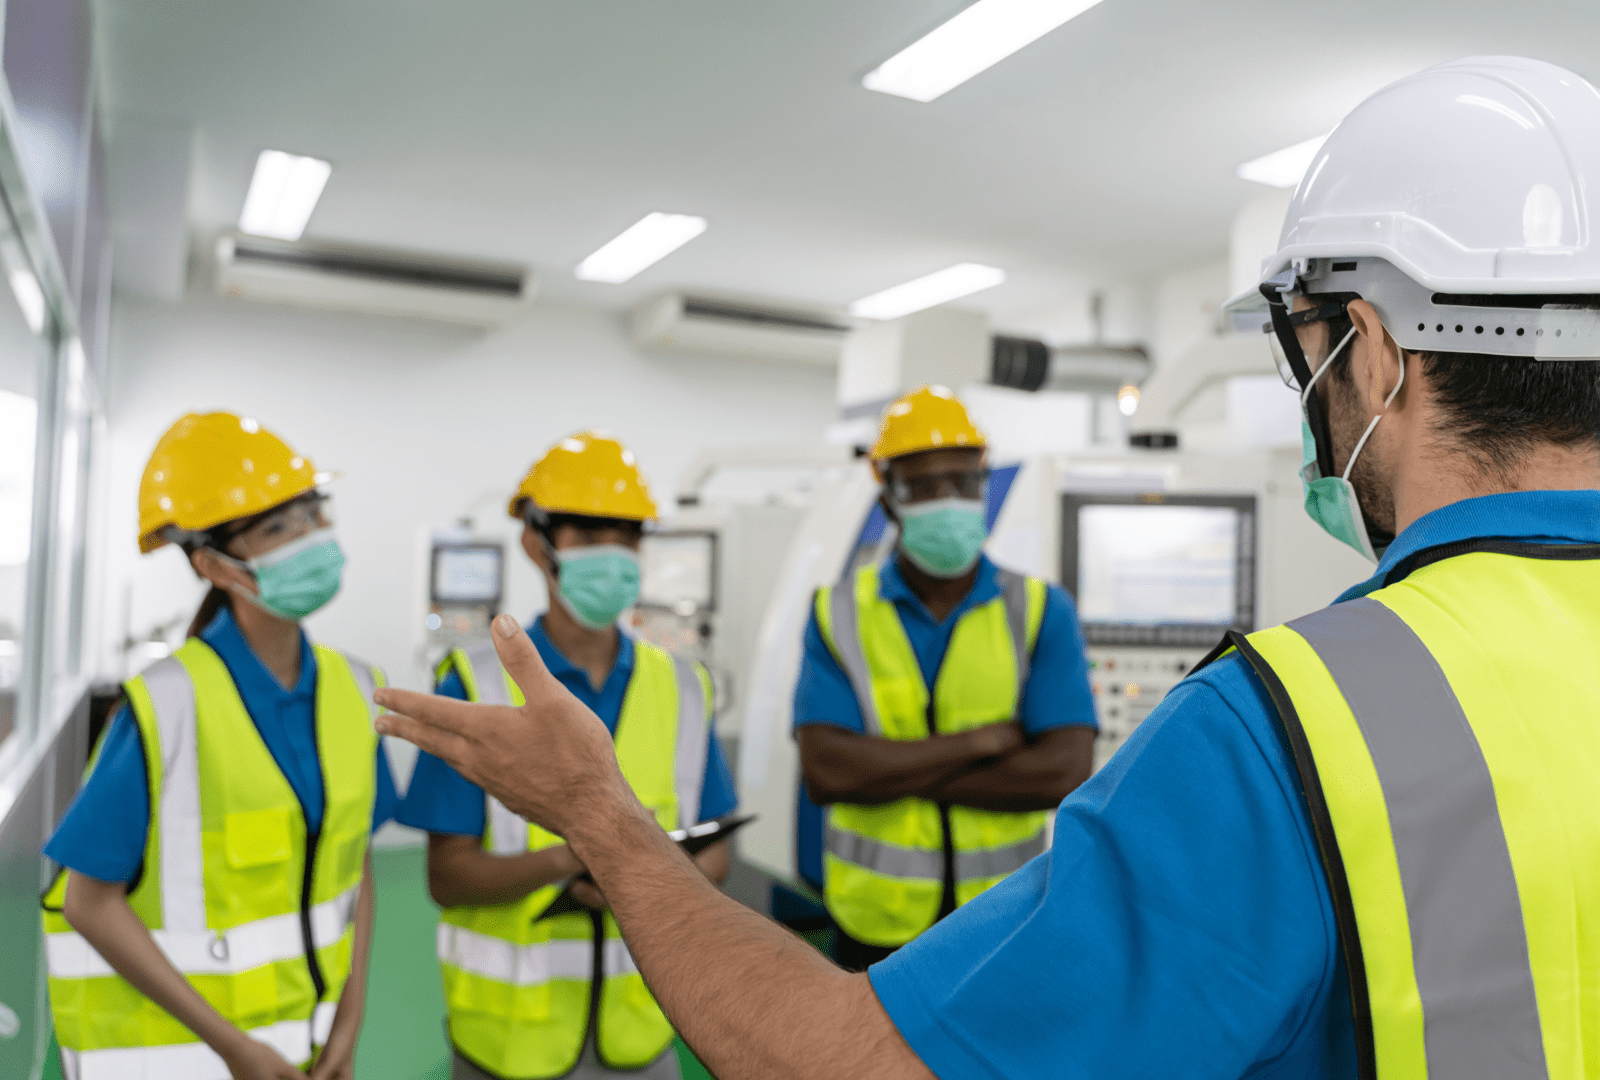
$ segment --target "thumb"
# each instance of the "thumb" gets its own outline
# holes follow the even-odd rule
[[[533,642],[511,615],[503,613],[494,619],[492,625],[494,645],[501,663],[506,671],[521,690],[525,700],[532,701],[551,677]]]

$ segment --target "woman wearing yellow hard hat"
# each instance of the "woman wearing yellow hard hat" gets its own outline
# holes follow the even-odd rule
[[[562,839],[525,822],[438,759],[422,753],[398,819],[429,832],[429,891],[443,910],[438,939],[456,1080],[634,1076],[652,1080],[679,1077],[672,1030],[636,971],[605,901]],[[712,686],[704,668],[620,631],[616,620],[638,599],[639,551],[645,525],[656,517],[656,506],[632,453],[614,439],[591,430],[561,440],[536,462],[510,501],[509,514],[523,522],[522,547],[544,576],[551,602],[526,630],[548,670],[609,727],[624,776],[667,831],[723,817],[737,806],[731,775],[711,730]],[[523,703],[489,641],[453,652],[439,668],[438,693],[475,702]],[[707,876],[720,883],[731,859],[725,839],[695,856]]]
[[[834,957],[843,967],[862,971],[910,941],[1044,850],[1046,815],[1090,773],[1096,724],[1084,648],[1072,602],[1059,587],[997,566],[982,553],[988,527],[986,440],[950,389],[929,384],[893,402],[886,411],[871,460],[883,486],[879,504],[899,535],[894,559],[858,568],[839,584],[819,590],[807,630],[793,713],[803,776],[812,799],[828,807],[823,896],[837,926]]]
[[[363,1009],[373,903],[367,839],[399,801],[373,726],[372,692],[384,682],[379,669],[309,640],[299,622],[338,592],[344,562],[314,465],[252,419],[218,412],[183,416],[162,436],[146,468],[139,491],[141,552],[175,543],[210,587],[182,648],[129,681],[80,792],[45,850],[64,869],[43,901],[53,1013],[67,1076],[83,1079],[131,1076],[252,1080],[349,1080]]]

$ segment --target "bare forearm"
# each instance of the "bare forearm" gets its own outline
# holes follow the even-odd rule
[[[956,775],[935,788],[929,797],[937,801],[994,811],[1017,812],[1053,809],[1090,775],[1092,769],[1094,732],[1091,728],[1066,728],[1047,732],[1034,743],[997,760],[985,763]]]
[[[431,834],[429,839],[428,874],[430,896],[442,907],[497,905],[517,901],[535,891],[581,872],[582,868],[566,845],[512,855],[498,855],[487,852],[475,838],[444,834]]]
[[[802,767],[810,794],[819,803],[843,802],[876,805],[911,796],[927,796],[935,788],[997,754],[995,733],[984,729],[907,741],[864,735],[814,724],[802,729],[799,736]]]
[[[793,935],[720,893],[657,827],[647,812],[629,797],[600,813],[587,841],[575,838],[581,857],[602,887],[649,987],[675,1026],[715,1075],[725,1080],[778,1077],[796,1080],[834,1080],[842,1076],[869,1076],[882,1080],[910,1080],[931,1076],[891,1025],[865,975],[847,975]]]
[[[235,1041],[247,1037],[204,999],[159,949],[149,931],[128,905],[122,887],[73,874],[69,882],[64,913],[70,925],[132,986],[169,1013],[220,1054],[227,1057]]]

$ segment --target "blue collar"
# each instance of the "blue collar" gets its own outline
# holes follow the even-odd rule
[[[589,685],[589,673],[571,662],[550,639],[543,626],[543,615],[536,617],[526,629],[549,671],[559,679],[569,676],[581,678],[585,685]],[[629,634],[619,629],[619,647],[613,667],[607,676],[606,683],[620,672],[630,678],[634,664],[635,645]]]
[[[1504,493],[1465,499],[1433,511],[1412,522],[1388,548],[1372,577],[1341,594],[1336,603],[1364,596],[1383,586],[1387,575],[1406,559],[1422,550],[1465,540],[1494,537],[1534,542],[1567,543],[1600,543],[1600,491],[1586,489],[1569,491],[1532,491]]]
[[[957,619],[973,608],[1000,596],[1002,591],[998,579],[999,569],[986,555],[980,553],[976,578],[970,590],[945,621],[950,622]],[[879,576],[879,596],[894,603],[912,605],[931,621],[935,621],[923,602],[912,589],[899,569],[897,553],[881,570]]]
[[[228,607],[224,606],[200,635],[201,639],[217,653],[227,668],[248,708],[249,703],[314,697],[317,676],[315,655],[308,638],[301,629],[301,659],[299,679],[295,687],[286,690],[255,654],[242,634]]]

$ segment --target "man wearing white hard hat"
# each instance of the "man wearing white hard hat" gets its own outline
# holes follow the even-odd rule
[[[1306,417],[1306,509],[1325,529],[1378,563],[1374,575],[1310,617],[1221,643],[1213,660],[1172,692],[1111,763],[1060,805],[1053,848],[866,973],[850,976],[714,891],[627,791],[602,728],[548,676],[515,624],[496,628],[501,658],[528,696],[523,709],[491,709],[385,690],[383,726],[444,757],[516,810],[565,836],[605,891],[650,990],[718,1077],[1141,1077],[1408,1080],[1575,1080],[1600,1076],[1600,521],[1600,157],[1600,93],[1572,72],[1525,59],[1481,56],[1429,69],[1377,92],[1334,130],[1300,185],[1258,295],[1233,307],[1263,310]]]

